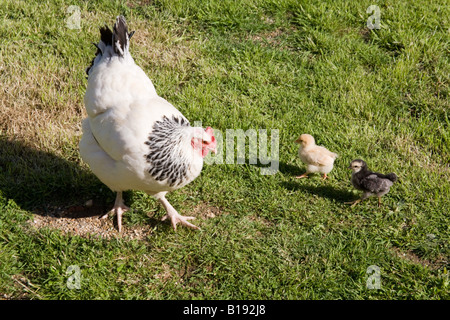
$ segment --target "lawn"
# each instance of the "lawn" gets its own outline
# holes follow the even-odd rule
[[[449,22],[450,8],[447,1],[341,1],[249,0],[60,1],[50,0],[41,2],[0,0],[0,229],[0,299],[424,299],[449,300],[450,214]],[[171,102],[192,122],[201,121],[203,126],[210,126],[225,137],[233,130],[258,132],[266,130],[269,139],[278,131],[277,170],[271,174],[261,174],[267,162],[252,163],[248,151],[242,160],[232,149],[229,158],[208,158],[200,176],[189,185],[168,195],[168,200],[183,215],[195,215],[200,231],[179,227],[175,233],[169,223],[159,221],[166,212],[154,199],[139,191],[126,191],[125,202],[133,209],[124,215],[124,235],[117,234],[112,217],[102,225],[108,236],[78,230],[113,206],[115,195],[95,177],[78,153],[82,119],[86,116],[83,99],[87,83],[85,71],[97,49],[91,44],[99,39],[99,26],[111,25],[119,13],[126,17],[130,30],[136,30],[129,48],[137,64],[143,68],[154,84],[159,95]],[[372,170],[385,173],[395,172],[399,178],[379,209],[374,197],[352,208],[343,202],[355,200],[361,195],[351,186],[349,164],[355,158],[364,159]],[[339,154],[328,180],[322,181],[318,174],[306,179],[296,179],[306,168],[297,155],[296,138],[304,132],[314,135],[316,142]],[[368,6],[375,4],[379,7],[379,29],[368,29]],[[66,212],[77,212],[78,216],[66,216]]]

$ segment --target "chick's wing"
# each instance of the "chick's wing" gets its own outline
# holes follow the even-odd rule
[[[306,155],[309,161],[309,163],[314,164],[320,166],[325,166],[332,165],[334,161],[335,156],[336,155],[325,148],[320,146],[315,146],[315,147],[308,151]]]
[[[387,179],[385,179],[380,177],[376,174],[371,174],[361,180],[361,185],[364,189],[373,193],[378,193],[385,190],[387,188],[389,188],[388,181],[391,182]]]

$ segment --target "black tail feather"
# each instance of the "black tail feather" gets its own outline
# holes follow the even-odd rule
[[[384,179],[388,179],[392,181],[392,182],[396,182],[398,178],[396,174],[394,173],[390,173],[385,175],[385,174],[375,172],[371,172],[371,174],[375,174],[378,177]]]
[[[135,31],[128,33],[127,25],[124,16],[118,16],[115,23],[112,31],[106,24],[102,27],[100,27],[100,39],[106,47],[111,45],[114,49],[114,52],[120,56],[123,56],[128,47],[129,41],[135,32]],[[96,57],[100,54],[104,54],[100,48],[100,47],[105,48],[95,43],[92,44],[97,48]],[[94,66],[95,56],[90,65],[85,71],[88,76],[90,69]]]
[[[386,175],[387,178],[393,182],[396,182],[398,178],[396,174],[394,173],[390,173]]]
[[[121,56],[123,56],[128,45],[129,37],[127,25],[124,17],[122,16],[118,16],[114,25],[113,32],[113,39],[114,49],[115,53]]]
[[[113,33],[112,32],[106,24],[105,25],[105,26],[101,28],[100,27],[101,41],[107,46],[109,45],[112,46],[113,37]]]

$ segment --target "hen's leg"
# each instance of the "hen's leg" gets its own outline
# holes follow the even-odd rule
[[[305,173],[299,176],[296,176],[297,179],[304,178],[308,177],[308,172],[305,172]]]
[[[186,216],[186,217],[179,214],[172,206],[165,197],[166,196],[159,196],[158,199],[164,207],[166,209],[167,213],[162,219],[162,221],[167,220],[165,219],[170,218],[173,228],[176,232],[176,227],[178,223],[187,227],[195,229],[200,229],[200,228],[188,222],[187,220],[191,220],[196,218],[194,217]]]
[[[99,218],[103,219],[107,218],[110,213],[115,213],[117,216],[117,220],[118,230],[120,234],[122,230],[122,214],[130,209],[129,207],[125,206],[123,200],[122,196],[122,192],[120,191],[121,192],[117,192],[115,203],[113,209],[102,216]]]
[[[327,174],[325,174],[327,173],[323,174],[323,176],[322,180],[326,180],[327,178]]]

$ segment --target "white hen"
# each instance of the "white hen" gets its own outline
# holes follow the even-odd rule
[[[129,33],[124,17],[118,16],[112,32],[107,26],[100,29],[101,39],[96,46],[98,50],[90,67],[85,70],[88,75],[88,84],[84,100],[88,116],[83,122],[83,135],[79,145],[81,157],[88,164],[95,175],[117,195],[113,209],[101,218],[107,217],[109,213],[116,213],[119,233],[122,229],[122,213],[130,208],[123,205],[122,192],[128,190],[142,190],[158,199],[168,213],[162,219],[170,218],[174,230],[178,223],[195,229],[199,228],[187,221],[195,218],[182,216],[172,207],[165,197],[168,192],[182,187],[194,180],[201,172],[204,158],[210,150],[216,152],[216,141],[211,128],[191,127],[188,120],[172,105],[164,99],[158,96],[151,81],[140,67],[136,65],[129,52],[129,41],[133,33]]]

